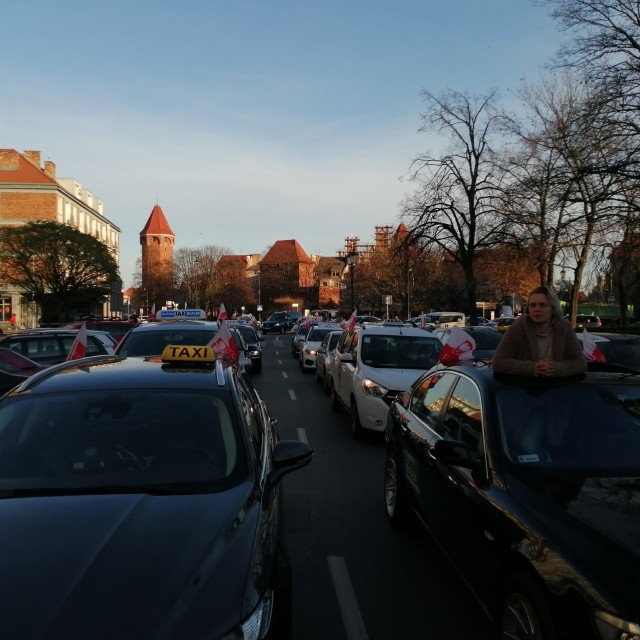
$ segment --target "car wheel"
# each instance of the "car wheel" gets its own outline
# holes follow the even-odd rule
[[[321,384],[322,382],[322,380],[319,374],[319,368],[316,363],[315,374],[315,381],[317,384]]]
[[[512,579],[507,586],[502,615],[500,639],[505,640],[553,640],[557,639],[550,611],[543,594],[532,578],[523,574]]]
[[[352,434],[354,438],[359,438],[363,436],[364,432],[360,420],[356,401],[352,397],[351,404],[351,426]]]
[[[400,478],[400,472],[396,452],[393,446],[389,445],[387,449],[384,476],[384,494],[386,511],[389,522],[394,526],[401,528],[407,523],[409,513],[408,500],[404,484]]]
[[[276,554],[274,573],[275,583],[274,588],[275,597],[274,604],[273,631],[272,637],[287,640],[291,640],[292,636],[292,572],[290,563],[281,547]]]
[[[330,394],[331,396],[331,409],[334,411],[340,411],[341,407],[341,404],[334,386],[332,383]]]

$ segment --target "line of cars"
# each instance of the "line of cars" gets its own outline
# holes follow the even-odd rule
[[[291,640],[292,571],[282,539],[280,478],[310,463],[313,451],[305,442],[279,439],[274,418],[247,376],[250,367],[223,366],[208,344],[219,326],[199,319],[175,320],[136,325],[119,343],[117,353],[92,356],[48,366],[0,398],[0,563],[13,578],[0,582],[0,613],[6,638],[52,640],[56,638],[145,638]],[[241,337],[237,325],[229,324],[232,335]]]
[[[429,366],[415,373],[409,385],[381,384],[386,367],[408,369],[406,356],[399,362],[403,340],[420,331],[423,340],[412,344],[414,355],[425,338],[447,340],[450,329],[428,331],[385,323],[359,326],[353,331],[328,331],[316,353],[316,379],[331,395],[333,408],[349,410],[355,436],[364,428],[384,431],[386,451],[382,492],[388,521],[397,528],[418,525],[428,534],[426,541],[444,554],[482,606],[500,638],[530,640],[638,640],[640,636],[640,608],[636,596],[640,589],[640,376],[640,336],[595,334],[594,338],[609,362],[591,366],[588,374],[571,379],[517,379],[492,375],[489,358],[503,335],[491,328],[471,327],[464,328],[476,340],[478,361],[471,365]],[[392,344],[395,353],[378,354],[375,349],[381,343]]]

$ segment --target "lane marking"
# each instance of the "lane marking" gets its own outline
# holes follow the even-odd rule
[[[288,377],[287,373],[283,371],[282,374],[285,379],[289,378]]]
[[[297,428],[298,439],[303,442],[307,444],[309,444],[306,432],[306,429],[302,428]]]
[[[289,389],[288,391],[291,399],[295,401],[296,400],[296,396],[295,393],[293,389]]]
[[[278,360],[277,363],[278,361],[278,365],[282,365],[282,360]]]
[[[368,640],[368,635],[360,612],[355,594],[344,558],[340,556],[328,556],[327,558],[346,632],[348,640]]]

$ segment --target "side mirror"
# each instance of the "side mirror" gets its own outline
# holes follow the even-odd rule
[[[320,347],[317,349],[317,353],[320,354],[326,354],[327,352],[326,348],[322,347]]]
[[[337,358],[342,362],[353,363],[355,360],[354,354],[351,352],[343,352],[345,353],[341,353],[337,354]]]
[[[274,487],[281,479],[284,475],[308,465],[311,461],[313,454],[313,450],[307,443],[297,440],[280,440],[275,447],[272,456],[272,461],[273,467],[268,477],[268,483],[270,487]]]

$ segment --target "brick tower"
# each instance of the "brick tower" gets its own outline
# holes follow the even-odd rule
[[[140,242],[142,249],[142,262],[141,266],[142,286],[145,291],[147,306],[151,307],[155,302],[157,310],[170,297],[173,291],[173,249],[175,242],[175,236],[160,206],[156,204],[153,209],[144,228],[140,233]]]

